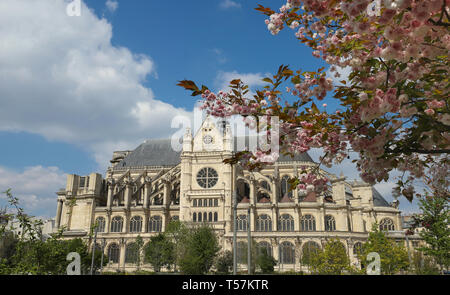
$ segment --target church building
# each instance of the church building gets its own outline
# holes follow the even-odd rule
[[[320,194],[313,192],[306,194],[295,189],[289,190],[289,179],[297,176],[304,169],[312,169],[318,166],[307,153],[293,157],[280,155],[277,162],[258,171],[249,172],[236,165],[224,164],[223,160],[231,157],[238,148],[241,138],[233,136],[229,125],[219,126],[208,116],[194,135],[189,128],[183,137],[181,151],[174,151],[170,139],[154,139],[146,141],[132,151],[119,151],[114,153],[105,177],[94,173],[86,176],[68,175],[66,188],[58,191],[56,228],[64,228],[64,237],[88,239],[92,226],[97,223],[97,243],[101,246],[109,261],[106,270],[134,271],[136,256],[133,245],[139,234],[146,244],[152,236],[164,231],[171,220],[180,220],[188,225],[206,223],[215,230],[223,250],[232,250],[233,226],[237,229],[239,269],[247,269],[242,254],[247,251],[247,230],[249,226],[252,239],[258,248],[265,248],[277,261],[276,271],[306,270],[300,259],[305,251],[321,248],[330,238],[338,238],[344,245],[353,264],[357,264],[356,256],[374,223],[403,241],[401,214],[398,208],[398,202],[388,203],[375,188],[363,182],[347,181],[344,175],[337,176],[320,169],[320,173],[331,180],[330,190]],[[237,192],[237,223],[233,224],[233,191]],[[144,263],[141,268],[151,270],[151,266]],[[248,138],[243,141],[248,145]]]

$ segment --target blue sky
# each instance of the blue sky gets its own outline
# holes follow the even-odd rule
[[[2,0],[0,4],[0,40],[5,41],[0,46],[0,144],[0,190],[11,188],[21,199],[26,211],[39,216],[53,217],[56,209],[56,191],[65,185],[65,174],[72,173],[81,175],[93,172],[104,173],[114,150],[133,149],[147,138],[169,137],[175,130],[170,128],[171,118],[176,115],[191,115],[196,100],[175,84],[181,79],[190,79],[219,91],[232,78],[241,78],[253,87],[262,86],[261,79],[270,73],[274,73],[281,64],[289,64],[292,69],[315,70],[325,64],[311,56],[311,50],[297,42],[290,28],[273,37],[263,23],[266,17],[254,10],[258,3],[275,9],[282,5],[282,1],[204,0],[188,1],[98,0],[83,0],[81,16],[70,17],[66,13],[67,0]],[[334,169],[337,174],[342,170],[352,179],[357,178],[357,172],[348,162]],[[391,182],[376,186],[385,195],[390,195]],[[401,200],[402,207],[408,211],[415,209]],[[329,109],[336,107],[336,103],[328,100]]]

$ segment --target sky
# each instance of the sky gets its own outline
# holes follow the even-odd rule
[[[67,9],[75,0],[1,0],[0,5],[0,155],[0,192],[11,188],[27,212],[40,217],[54,217],[56,210],[56,191],[65,186],[67,174],[86,175],[93,172],[104,174],[114,151],[134,149],[147,138],[168,138],[178,130],[170,127],[174,116],[191,116],[198,100],[176,84],[179,80],[189,79],[215,90],[225,89],[229,80],[240,78],[254,89],[263,85],[262,79],[276,72],[280,64],[288,65],[293,69],[316,70],[326,64],[311,56],[311,50],[297,41],[290,28],[273,37],[264,24],[266,17],[253,9],[259,4],[276,9],[282,5],[283,1],[203,0],[188,1],[124,0],[81,0],[80,15]],[[327,171],[338,174],[342,171],[350,179],[358,178],[358,173],[350,160]],[[388,201],[392,201],[393,176],[389,182],[375,186]],[[417,204],[410,204],[404,199],[400,199],[400,208],[406,212],[417,211]],[[338,108],[336,102],[327,98],[328,109]],[[0,206],[5,205],[4,195],[0,195]],[[320,153],[315,151],[311,156],[316,160]]]

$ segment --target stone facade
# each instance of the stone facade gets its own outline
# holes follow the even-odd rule
[[[104,251],[109,257],[108,269],[133,270],[137,265],[128,262],[133,260],[129,246],[139,234],[146,243],[150,237],[164,231],[170,220],[179,220],[189,224],[207,223],[215,229],[224,250],[232,250],[233,224],[233,190],[237,191],[237,233],[238,245],[244,250],[247,239],[247,228],[249,224],[252,238],[261,247],[266,247],[278,262],[277,270],[299,270],[304,269],[300,261],[301,253],[305,247],[322,247],[328,238],[337,237],[343,242],[353,263],[357,263],[355,254],[361,242],[365,241],[374,222],[380,223],[400,240],[404,239],[401,216],[397,203],[390,204],[372,187],[364,183],[347,181],[343,175],[338,177],[320,169],[321,173],[331,178],[332,186],[329,192],[319,195],[312,193],[303,195],[295,189],[289,192],[287,180],[298,175],[302,169],[312,169],[317,166],[306,153],[295,157],[282,156],[275,164],[257,172],[246,171],[224,163],[239,147],[239,138],[233,137],[229,126],[219,128],[208,117],[194,136],[187,130],[183,138],[182,151],[177,152],[172,149],[170,140],[150,140],[145,142],[134,151],[115,152],[105,178],[95,173],[87,176],[69,175],[66,188],[58,192],[56,227],[65,227],[64,236],[88,238],[89,231],[97,221],[98,227],[97,242],[104,245]],[[143,269],[151,267],[145,264]]]

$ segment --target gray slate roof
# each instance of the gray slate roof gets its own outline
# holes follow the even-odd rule
[[[124,168],[148,166],[174,166],[180,163],[181,152],[174,151],[171,146],[171,139],[149,139],[136,148],[136,149],[126,156],[122,161],[117,164],[116,168]],[[314,162],[306,152],[302,154],[296,154],[294,158],[290,157],[291,156],[280,155],[278,162],[302,161],[309,162]],[[237,150],[237,136],[234,139],[234,150]],[[246,146],[248,146],[248,139],[246,139]]]
[[[382,196],[373,186],[372,188],[373,196],[373,200],[374,206],[379,207],[390,207],[390,205]]]
[[[180,163],[180,158],[181,152],[177,152],[172,149],[170,139],[150,139],[143,143],[139,146],[122,160],[121,162],[117,164],[116,168],[129,167],[156,166],[174,166]]]

